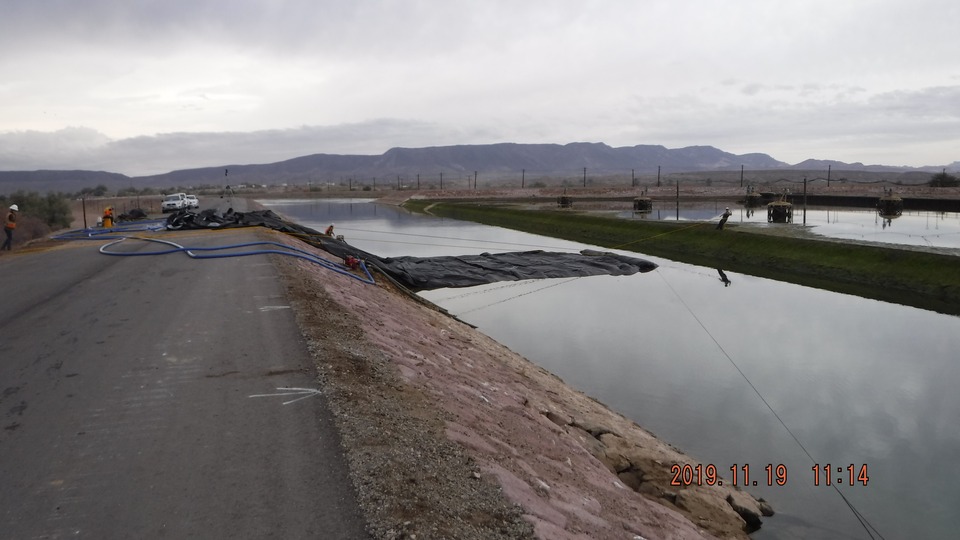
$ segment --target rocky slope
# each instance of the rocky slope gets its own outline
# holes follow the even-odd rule
[[[695,461],[630,421],[464,323],[407,296],[378,276],[379,285],[368,285],[302,261],[279,260],[291,301],[317,361],[318,373],[335,412],[359,497],[376,538],[621,538],[670,539],[693,538],[745,538],[772,509],[743,492],[724,486],[673,486],[672,465],[696,465]],[[281,240],[304,246],[288,236]],[[275,239],[280,234],[263,231]]]

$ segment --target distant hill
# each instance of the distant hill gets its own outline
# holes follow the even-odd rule
[[[420,175],[426,181],[434,183],[441,173],[447,178],[473,177],[474,172],[486,179],[528,177],[578,178],[586,167],[588,176],[637,175],[688,173],[712,171],[766,171],[826,170],[829,166],[835,172],[846,170],[896,173],[913,172],[938,172],[940,167],[917,169],[810,159],[792,166],[761,153],[732,154],[710,146],[694,146],[672,149],[657,145],[641,145],[626,147],[611,147],[605,144],[577,142],[563,145],[505,143],[482,145],[461,145],[418,148],[393,148],[381,155],[351,155],[315,154],[274,163],[245,165],[225,164],[221,166],[171,171],[164,174],[136,177],[100,171],[0,171],[0,193],[9,193],[21,189],[43,192],[52,191],[74,192],[101,184],[112,190],[128,187],[166,189],[178,186],[212,186],[250,184],[276,184],[339,183],[354,180],[368,185],[373,178],[390,185],[400,177],[408,184]]]
[[[749,169],[781,168],[789,166],[765,154],[734,155],[709,146],[699,146],[676,149],[650,145],[614,148],[602,143],[534,144],[501,143],[486,145],[463,145],[417,148],[393,148],[378,156],[315,154],[272,164],[252,165],[235,165],[178,171],[136,179],[152,185],[256,184],[341,182],[351,178],[369,183],[372,178],[379,178],[385,183],[394,182],[399,175],[406,180],[413,179],[418,175],[435,180],[442,173],[449,178],[476,172],[486,178],[522,175],[579,177],[585,167],[592,176],[615,174],[655,174],[659,166],[665,172],[737,169],[742,165]]]

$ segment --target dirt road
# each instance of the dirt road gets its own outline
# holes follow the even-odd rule
[[[93,242],[75,242],[40,253],[4,255],[0,260],[4,286],[0,298],[0,474],[0,538],[261,538],[280,534],[284,538],[364,538],[366,533],[325,398],[317,389],[315,368],[272,264],[265,256],[196,261],[182,254],[144,257],[110,257],[99,254]],[[178,240],[189,245],[227,244],[255,239],[255,231],[243,230],[212,235],[180,234]],[[158,246],[132,243],[116,248],[141,253]]]

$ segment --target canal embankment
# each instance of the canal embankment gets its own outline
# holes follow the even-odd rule
[[[474,328],[424,304],[412,301],[382,278],[373,286],[297,261],[279,260],[290,300],[316,361],[325,392],[332,402],[359,499],[377,538],[624,538],[746,538],[773,509],[723,480],[723,471],[711,470],[626,418]],[[277,233],[269,233],[323,256],[324,252]]]

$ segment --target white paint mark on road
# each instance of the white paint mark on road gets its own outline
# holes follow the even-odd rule
[[[263,306],[258,309],[262,312],[273,311],[285,309],[289,309],[292,307],[288,305],[273,305],[271,306]]]
[[[276,389],[278,392],[271,394],[260,394],[248,396],[248,398],[256,398],[280,396],[291,396],[295,395],[302,396],[295,399],[284,402],[281,405],[285,405],[304,399],[321,394],[322,392],[316,389],[300,388],[281,387]]]

